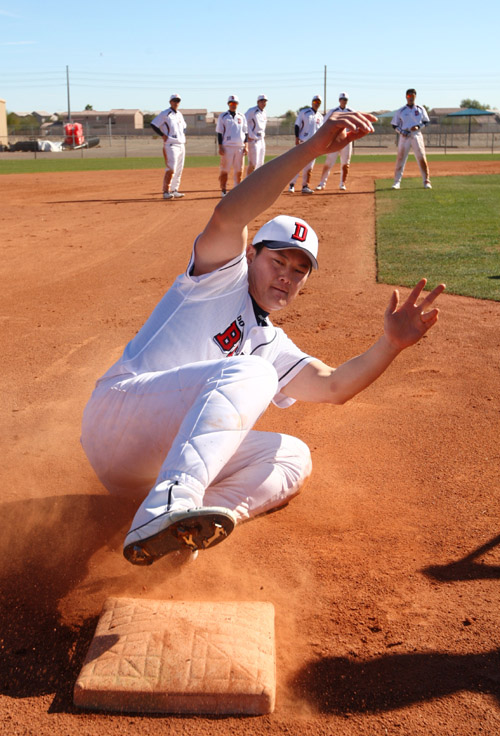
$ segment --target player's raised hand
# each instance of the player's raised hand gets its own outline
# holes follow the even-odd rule
[[[369,113],[353,112],[335,112],[324,123],[314,136],[312,140],[320,147],[321,153],[330,153],[339,150],[348,144],[365,136],[374,132],[373,123],[377,121],[377,117]]]
[[[439,284],[419,303],[419,299],[427,281],[424,277],[419,281],[403,304],[399,307],[399,293],[396,289],[392,295],[384,317],[384,333],[386,338],[396,350],[401,350],[414,344],[437,322],[439,312],[438,308],[428,309],[445,289],[445,284]]]

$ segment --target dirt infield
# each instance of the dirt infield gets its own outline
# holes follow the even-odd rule
[[[412,735],[497,735],[500,731],[500,668],[498,594],[500,575],[500,535],[498,509],[500,304],[444,295],[440,322],[416,347],[405,352],[376,384],[343,407],[297,404],[285,412],[271,407],[259,427],[296,434],[311,446],[315,470],[305,490],[285,509],[237,529],[233,535],[178,576],[165,560],[149,569],[135,569],[123,559],[120,546],[134,510],[110,500],[90,469],[78,442],[81,413],[95,380],[117,357],[174,278],[186,265],[192,242],[218,201],[216,170],[189,170],[183,176],[184,201],[164,202],[159,196],[161,171],[143,171],[2,176],[1,315],[4,385],[2,396],[2,471],[0,726],[1,733],[66,736],[190,734]],[[253,600],[274,602],[277,616],[278,692],[276,713],[266,718],[167,718],[84,713],[72,706],[72,690],[104,599],[109,595],[182,600]],[[373,178],[392,176],[393,164],[353,165],[349,193],[338,192],[336,171],[327,190],[309,198],[284,194],[251,228],[251,235],[266,219],[279,213],[297,214],[310,221],[320,235],[320,268],[292,307],[275,319],[301,347],[334,365],[366,348],[380,334],[382,315],[392,287],[375,284]],[[500,173],[500,162],[448,162],[431,166],[433,177],[464,173]],[[413,161],[405,173],[418,176]]]

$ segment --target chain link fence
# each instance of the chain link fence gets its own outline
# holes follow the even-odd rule
[[[43,152],[38,150],[22,151],[8,151],[19,142],[32,142],[31,148],[36,149],[36,141],[45,140],[54,141],[61,140],[61,136],[42,136],[36,131],[26,135],[9,135],[7,145],[0,147],[0,159],[25,158],[130,158],[162,157],[162,141],[148,129],[121,134],[111,131],[99,135],[99,142],[95,147],[55,152]],[[475,125],[469,132],[468,124],[455,123],[428,126],[423,133],[427,152],[451,153],[459,151],[470,152],[500,153],[500,124],[494,122],[482,125]],[[375,125],[375,133],[355,143],[355,148],[358,153],[395,154],[397,147],[397,136],[389,124]],[[187,132],[186,155],[191,156],[213,156],[218,154],[217,139],[214,126],[208,127],[202,134],[199,129]],[[269,156],[278,155],[295,145],[293,122],[280,125],[268,125],[266,136],[266,151]],[[86,132],[86,138],[90,140],[97,133],[91,130]]]

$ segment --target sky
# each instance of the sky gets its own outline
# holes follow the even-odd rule
[[[134,107],[148,113],[166,108],[171,94],[181,95],[181,109],[205,108],[210,111],[226,110],[227,95],[238,94],[243,111],[256,103],[257,94],[268,95],[267,115],[276,116],[309,104],[314,94],[323,96],[326,67],[326,108],[337,106],[339,92],[348,92],[351,107],[360,110],[393,110],[404,104],[407,87],[417,88],[417,102],[432,107],[458,107],[463,98],[472,98],[493,108],[500,108],[500,54],[498,50],[500,7],[498,0],[483,0],[479,6],[460,0],[436,0],[432,3],[361,0],[351,4],[324,0],[311,2],[287,0],[212,3],[195,0],[173,3],[107,2],[88,0],[84,3],[23,0],[8,4],[0,0],[0,98],[5,99],[7,111],[64,111],[68,110],[67,73],[69,69],[70,108],[74,112],[92,104],[94,110]]]

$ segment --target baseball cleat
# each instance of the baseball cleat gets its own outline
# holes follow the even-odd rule
[[[178,190],[174,190],[172,193],[174,198],[181,198],[185,196],[183,193],[178,192]]]
[[[174,198],[174,194],[171,192],[163,192],[163,199],[168,200],[169,200]]]
[[[293,193],[295,192],[295,188],[293,184],[290,184],[288,190],[289,193]]]
[[[427,189],[432,189],[432,185],[431,185],[430,181],[426,181],[424,184],[424,188]]]
[[[346,186],[344,182],[341,182],[339,186],[339,189],[344,191],[346,190]]]
[[[325,189],[325,184],[320,183],[316,188],[317,191],[320,191]]]
[[[400,184],[401,183],[397,182],[393,184],[392,189],[395,190],[399,190],[400,188]]]
[[[314,191],[307,186],[303,186],[301,192],[302,190],[302,194],[314,194]]]
[[[126,559],[133,564],[143,566],[151,565],[157,560],[170,553],[189,550],[193,552],[202,549],[207,549],[220,543],[232,532],[236,524],[236,519],[234,515],[229,509],[222,507],[201,507],[181,511],[164,513],[143,525],[129,532],[126,537],[123,552]]]

